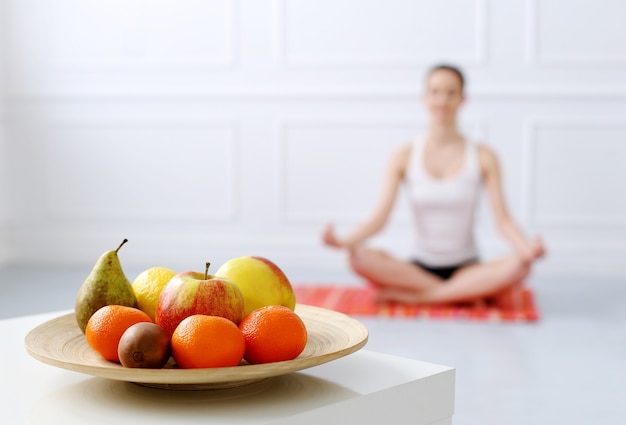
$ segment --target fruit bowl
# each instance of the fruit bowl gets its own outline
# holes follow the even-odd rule
[[[322,308],[298,304],[295,310],[304,321],[308,332],[308,340],[304,351],[294,360],[254,365],[244,364],[234,367],[195,369],[179,369],[171,362],[162,369],[148,369],[126,368],[118,364],[105,360],[89,347],[83,334],[77,325],[74,313],[69,313],[44,323],[31,330],[25,338],[26,351],[34,358],[44,363],[65,369],[100,377],[130,382],[152,387],[179,390],[200,390],[235,387],[319,365],[345,356],[357,351],[366,344],[368,337],[367,328],[359,321],[341,313]]]

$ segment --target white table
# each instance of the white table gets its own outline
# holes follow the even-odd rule
[[[410,423],[420,425],[451,425],[454,406],[454,368],[361,350],[338,360],[299,372],[265,380],[238,388],[206,391],[173,391],[149,388],[135,384],[93,377],[44,364],[30,357],[24,349],[24,336],[34,327],[66,312],[51,313],[0,320],[2,379],[0,406],[4,424],[94,424],[121,425],[126,424],[177,425],[191,423],[214,424],[280,424],[387,423]]]

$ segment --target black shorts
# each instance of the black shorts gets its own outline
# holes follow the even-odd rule
[[[472,259],[457,265],[447,266],[439,266],[435,267],[426,265],[418,260],[412,260],[411,262],[416,265],[428,272],[440,277],[445,280],[449,279],[456,271],[464,267],[478,262],[478,259]]]

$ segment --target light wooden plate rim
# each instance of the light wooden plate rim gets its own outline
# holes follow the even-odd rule
[[[175,368],[153,369],[126,368],[118,364],[104,360],[89,347],[83,334],[76,323],[74,313],[69,313],[50,320],[32,329],[25,337],[25,346],[27,353],[39,361],[53,366],[94,376],[136,383],[154,387],[187,390],[193,390],[234,387],[312,367],[344,357],[361,349],[368,342],[368,329],[359,321],[342,313],[314,306],[298,304],[295,309],[305,323],[308,333],[307,345],[301,355],[294,360],[256,365],[243,364],[235,367],[196,369],[179,369]]]

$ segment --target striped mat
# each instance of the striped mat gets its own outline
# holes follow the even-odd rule
[[[374,290],[368,286],[361,287],[357,286],[322,284],[294,284],[294,289],[298,303],[322,307],[353,316],[361,316],[397,318],[417,318],[437,320],[451,320],[491,322],[536,322],[539,318],[539,313],[536,306],[534,294],[530,288],[521,289],[511,307],[505,309],[490,305],[477,306],[465,304],[429,305],[377,304],[374,299]]]

